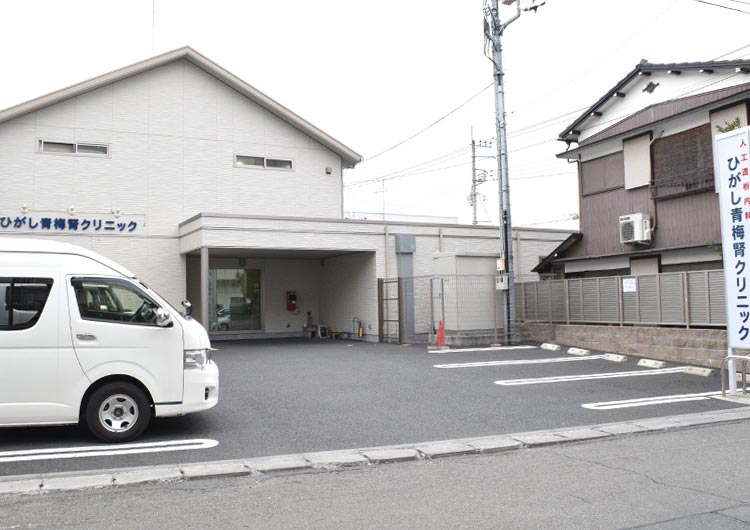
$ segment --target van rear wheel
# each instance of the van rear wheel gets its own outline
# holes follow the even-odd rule
[[[143,391],[134,384],[125,382],[113,382],[104,385],[93,393],[88,401],[86,409],[86,422],[91,433],[100,440],[106,442],[125,442],[133,440],[142,434],[150,420],[151,412],[148,399]]]

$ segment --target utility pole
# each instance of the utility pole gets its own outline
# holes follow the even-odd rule
[[[497,149],[500,214],[500,225],[501,257],[504,261],[507,278],[507,290],[503,291],[502,300],[505,311],[504,344],[511,344],[515,338],[515,292],[512,247],[512,233],[507,152],[506,121],[503,78],[501,37],[505,29],[520,16],[520,0],[502,0],[502,4],[509,5],[516,3],[516,14],[505,23],[501,23],[498,5],[498,0],[491,0],[491,9],[485,13],[485,35],[491,41],[494,82],[495,86]]]
[[[472,224],[477,226],[477,200],[478,196],[477,189],[476,155],[476,148],[473,136],[473,126],[471,129],[471,143],[472,165],[472,184],[470,200],[472,206],[473,216]]]

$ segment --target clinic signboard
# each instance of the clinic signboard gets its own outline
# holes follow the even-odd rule
[[[720,200],[720,217],[726,297],[728,344],[729,348],[750,348],[750,146],[750,127],[746,127],[716,136],[716,149],[719,173],[716,177]]]
[[[36,211],[16,214],[0,211],[0,233],[21,233],[32,235],[66,234],[71,235],[92,235],[96,236],[113,235],[129,236],[142,235],[145,228],[145,215],[121,215],[89,213],[74,213],[46,211]]]

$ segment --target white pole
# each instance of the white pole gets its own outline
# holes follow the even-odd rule
[[[736,396],[737,392],[736,370],[735,359],[730,358],[727,363],[728,388],[731,396]],[[727,351],[729,356],[731,356],[733,351],[730,346]]]

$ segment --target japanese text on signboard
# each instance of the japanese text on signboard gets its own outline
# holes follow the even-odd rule
[[[26,216],[0,216],[0,229],[12,230],[51,231],[90,232],[133,232],[138,226],[138,222],[134,220],[107,220],[99,218],[61,217],[37,217],[30,215]]]
[[[750,233],[750,153],[748,127],[717,137],[717,151],[719,159],[719,182],[723,256],[726,292],[728,345],[733,348],[750,346],[750,283],[748,279],[750,269],[746,270],[750,256],[750,249],[747,245]]]

